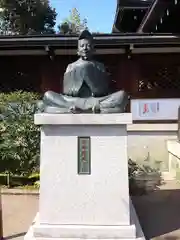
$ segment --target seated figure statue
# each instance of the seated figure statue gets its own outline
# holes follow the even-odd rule
[[[110,80],[108,75],[103,64],[98,62],[93,59],[93,54],[94,50],[93,45],[93,37],[88,30],[84,30],[80,35],[78,41],[78,54],[80,58],[75,62],[69,64],[64,75],[63,86],[63,93],[61,94],[50,91],[47,91],[44,95],[43,102],[39,103],[39,107],[41,112],[52,113],[83,113],[87,112],[96,113],[121,113],[125,111],[125,108],[128,102],[128,95],[123,91],[119,91],[112,93],[110,90]]]

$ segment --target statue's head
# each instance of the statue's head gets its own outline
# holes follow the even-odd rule
[[[91,33],[87,30],[83,30],[80,35],[78,41],[78,55],[84,60],[90,60],[92,57],[94,52],[93,37]]]

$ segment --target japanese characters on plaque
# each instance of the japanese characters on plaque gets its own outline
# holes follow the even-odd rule
[[[90,145],[90,137],[78,137],[78,174],[91,174],[91,167],[90,150],[91,152]]]

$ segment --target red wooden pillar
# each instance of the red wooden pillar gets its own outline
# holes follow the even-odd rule
[[[62,92],[63,82],[64,69],[64,65],[62,61],[62,63],[54,61],[50,61],[50,60],[44,63],[41,69],[41,92],[43,93],[49,90],[50,90],[54,91],[58,93]]]
[[[116,79],[117,90],[121,90],[122,89],[129,93],[132,98],[134,95],[138,90],[138,84],[140,75],[138,61],[137,63],[136,59],[129,59],[125,56],[119,60],[117,68]]]
[[[136,58],[128,59],[127,56],[124,56],[120,58],[118,63],[116,75],[116,80],[117,90],[123,90],[127,92],[129,95],[131,100],[137,96],[138,90],[138,86],[140,78],[140,74],[138,60],[137,62]],[[130,111],[130,105],[127,107],[127,111]]]
[[[139,81],[140,81],[142,76],[141,75],[140,66],[138,60],[135,58],[134,57],[131,61],[131,73],[130,78],[129,87],[131,98],[137,98],[139,94],[138,95],[139,91]]]

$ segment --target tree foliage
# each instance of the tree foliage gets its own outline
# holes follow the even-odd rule
[[[86,18],[82,19],[81,18],[79,11],[75,8],[73,8],[70,12],[70,13],[69,17],[62,22],[63,23],[59,25],[58,28],[60,32],[60,33],[67,34],[79,34],[83,29],[87,29],[87,20]]]
[[[0,112],[1,116],[0,127],[0,172],[6,172],[14,174],[25,175],[29,174],[39,168],[39,147],[40,140],[39,135],[39,131],[38,127],[34,123],[34,113],[38,110],[37,107],[36,100],[40,97],[36,94],[32,93],[18,92],[7,94],[0,94]]]
[[[52,8],[49,3],[49,0],[0,0],[0,24],[1,34],[32,34],[37,33],[35,34],[53,33],[56,19],[56,14],[57,16],[55,9]]]

